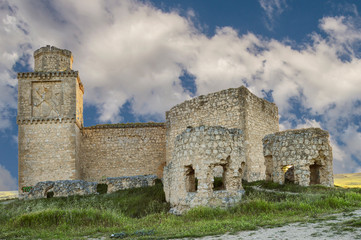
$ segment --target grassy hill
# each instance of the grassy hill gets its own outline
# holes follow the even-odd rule
[[[290,184],[282,185],[260,181],[253,183],[243,183],[246,192],[241,202],[232,208],[225,209],[201,207],[193,209],[181,216],[169,214],[169,204],[165,202],[162,184],[158,182],[155,186],[151,187],[126,190],[103,195],[79,196],[22,201],[18,200],[8,201],[0,201],[0,239],[84,239],[98,237],[105,237],[110,240],[111,234],[124,239],[162,239],[199,236],[238,232],[244,230],[250,230],[265,226],[277,226],[298,221],[316,221],[330,213],[350,211],[361,207],[361,189],[326,188],[322,186],[302,187]]]
[[[18,196],[18,191],[0,191],[0,200],[4,200],[17,198]]]
[[[354,173],[352,174],[335,174],[334,177],[334,182],[335,186],[338,186],[348,188],[361,188],[361,173]]]

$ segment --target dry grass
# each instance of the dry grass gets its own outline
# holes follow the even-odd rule
[[[0,191],[0,200],[4,200],[17,198],[18,196],[18,191]]]
[[[354,173],[352,174],[335,174],[334,177],[334,185],[346,188],[361,188],[361,173]]]

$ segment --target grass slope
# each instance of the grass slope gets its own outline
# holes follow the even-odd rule
[[[227,209],[201,207],[193,209],[182,216],[175,216],[168,213],[169,206],[165,201],[161,182],[152,187],[127,190],[105,195],[80,196],[23,201],[16,200],[6,204],[0,204],[0,239],[83,239],[104,236],[108,239],[112,233],[116,233],[115,237],[127,239],[162,239],[211,235],[255,229],[262,226],[277,226],[296,221],[314,221],[330,213],[350,211],[361,207],[361,189],[326,188],[321,186],[305,187],[294,185],[280,185],[261,181],[250,184],[246,182],[244,185],[246,192],[242,202],[231,208]],[[275,192],[255,191],[254,186],[275,190]],[[299,193],[301,194],[290,194],[283,191]]]
[[[334,183],[337,187],[338,186],[346,188],[361,188],[361,173],[354,173],[352,174],[335,174],[334,177]]]

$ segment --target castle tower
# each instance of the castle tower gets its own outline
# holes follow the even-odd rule
[[[70,51],[48,46],[39,49],[34,52],[35,66],[35,72],[18,73],[18,114],[17,118],[19,147],[18,151],[19,177],[19,191],[21,195],[38,182],[50,180],[79,179],[79,160],[78,156],[80,141],[80,130],[83,125],[83,98],[84,90],[77,71],[72,70],[73,57]]]

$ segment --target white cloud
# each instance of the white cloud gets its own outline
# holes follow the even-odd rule
[[[314,119],[306,119],[304,123],[301,123],[296,126],[296,129],[307,128],[322,128],[321,125],[322,124]]]
[[[359,45],[361,41],[360,19],[348,17],[326,17],[320,20],[319,28],[326,33],[326,37],[312,32],[310,42],[306,43],[296,49],[289,44],[271,39],[265,39],[250,33],[240,36],[235,29],[228,27],[218,28],[214,36],[208,37],[200,32],[193,24],[194,13],[190,13],[188,17],[182,17],[176,12],[163,12],[148,3],[133,1],[68,1],[40,1],[0,2],[0,35],[0,67],[0,128],[9,126],[9,110],[16,108],[15,90],[16,80],[12,66],[21,59],[23,64],[32,64],[32,58],[27,58],[35,49],[48,44],[71,50],[74,56],[74,69],[80,71],[80,75],[85,87],[85,103],[96,106],[99,112],[99,119],[103,122],[117,122],[122,120],[120,113],[124,104],[129,102],[134,115],[155,120],[163,120],[165,111],[176,104],[190,98],[190,93],[182,87],[179,77],[186,71],[194,76],[198,95],[247,84],[251,91],[259,96],[265,91],[273,91],[272,96],[284,120],[281,124],[281,128],[288,128],[298,126],[322,126],[338,139],[341,137],[340,120],[344,125],[350,122],[352,117],[361,118],[361,108],[354,103],[361,100],[361,65]],[[271,20],[286,7],[285,1],[261,1],[259,2]],[[355,151],[351,142],[346,141],[346,145],[337,145],[335,140],[338,161],[338,167],[352,160],[349,150]],[[295,113],[300,106],[309,115],[299,120]],[[296,101],[298,106],[293,105],[291,101]],[[316,117],[322,120],[316,122]]]
[[[285,0],[259,0],[259,3],[261,7],[262,7],[266,14],[267,18],[265,24],[266,22],[266,27],[270,30],[272,30],[275,22],[275,18],[281,14],[287,6],[287,4]]]
[[[2,166],[1,164],[0,166],[0,191],[10,191],[17,190],[17,182],[16,178],[12,177],[9,171]]]

